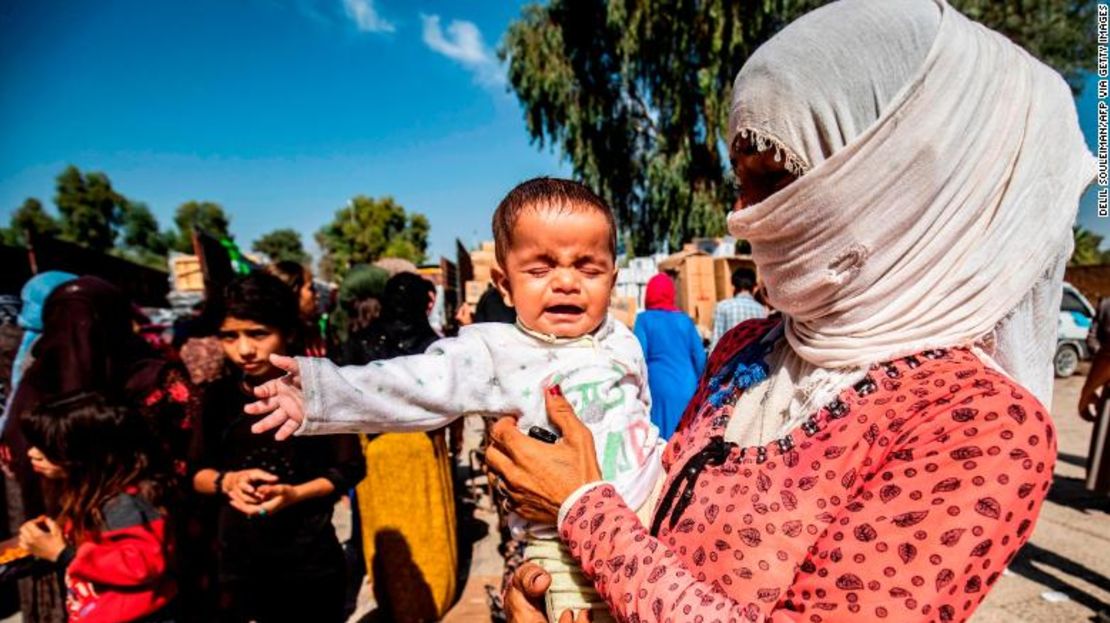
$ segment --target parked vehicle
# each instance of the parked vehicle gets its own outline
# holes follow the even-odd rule
[[[1055,375],[1060,378],[1067,377],[1075,373],[1080,361],[1090,359],[1093,354],[1088,346],[1086,339],[1095,315],[1094,307],[1079,291],[1066,281],[1063,285],[1063,295],[1058,320],[1058,339],[1054,362]]]

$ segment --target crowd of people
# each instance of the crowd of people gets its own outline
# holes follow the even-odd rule
[[[750,241],[759,274],[740,269],[731,276],[735,295],[718,305],[709,346],[675,303],[675,284],[667,274],[652,278],[633,328],[622,325],[608,312],[617,272],[617,224],[608,204],[581,183],[541,176],[512,188],[491,220],[498,268],[476,309],[460,309],[458,335],[442,336],[429,323],[436,288],[419,274],[358,265],[339,286],[340,308],[322,322],[309,268],[283,261],[229,281],[163,343],[148,332],[122,290],[100,278],[56,272],[39,273],[23,287],[17,334],[4,330],[6,394],[0,446],[9,530],[37,561],[18,588],[27,621],[343,621],[352,613],[363,577],[370,581],[385,621],[437,621],[455,600],[460,575],[452,456],[464,416],[486,415],[485,470],[504,515],[506,575],[493,615],[516,623],[603,621],[722,621],[967,620],[1029,537],[1048,489],[1055,459],[1055,433],[1049,412],[1056,311],[1078,198],[1094,173],[1064,80],[998,34],[984,29],[939,0],[841,0],[798,19],[753,53],[733,86],[729,152],[742,194],[728,221],[732,235]],[[333,524],[334,508],[349,502],[355,529],[342,542]]]
[[[278,263],[232,280],[195,315],[181,320],[164,342],[140,329],[141,315],[121,289],[100,278],[53,271],[37,275],[24,285],[19,313],[5,327],[5,385],[2,451],[9,532],[40,562],[19,581],[20,604],[26,621],[343,621],[352,612],[363,576],[373,577],[378,604],[388,620],[434,620],[443,614],[455,596],[457,565],[453,484],[445,432],[301,437],[285,442],[250,432],[254,419],[243,411],[253,387],[285,373],[271,362],[271,356],[328,356],[353,365],[422,351],[439,338],[427,320],[436,290],[428,280],[409,272],[391,275],[377,268],[356,267],[340,291],[348,317],[343,338],[320,329],[310,271],[298,264]],[[331,518],[337,501],[351,499],[355,528],[348,542],[341,544]]]

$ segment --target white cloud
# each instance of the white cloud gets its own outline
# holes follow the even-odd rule
[[[374,0],[342,0],[347,16],[353,19],[359,31],[368,32],[395,32],[395,26],[379,15],[374,5]]]
[[[503,84],[505,80],[504,71],[492,50],[486,47],[480,31],[474,23],[466,20],[452,20],[445,30],[441,27],[439,15],[421,15],[423,26],[423,42],[431,49],[455,61],[473,73],[477,81],[488,86],[495,86]]]

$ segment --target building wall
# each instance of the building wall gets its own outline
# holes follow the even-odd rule
[[[1097,306],[1099,299],[1110,295],[1110,264],[1103,265],[1068,267],[1065,272],[1065,280],[1078,289],[1092,304]]]

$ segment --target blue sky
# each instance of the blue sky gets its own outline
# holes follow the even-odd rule
[[[455,236],[469,243],[488,236],[488,218],[500,197],[517,181],[539,174],[570,174],[554,153],[530,145],[516,98],[507,92],[494,50],[523,3],[362,0],[107,0],[103,1],[37,0],[0,5],[0,223],[29,195],[52,205],[53,180],[66,164],[107,173],[119,191],[150,206],[165,227],[178,204],[193,199],[220,202],[232,216],[231,230],[244,245],[271,229],[289,226],[301,231],[310,247],[312,234],[355,194],[395,196],[407,209],[428,214],[432,223],[430,255],[452,254]],[[1094,78],[1077,103],[1089,144],[1095,145]],[[1110,239],[1110,222],[1094,216],[1093,196],[1084,199],[1079,222]]]
[[[4,224],[25,197],[35,196],[52,205],[53,179],[67,163],[107,173],[120,193],[147,203],[166,227],[179,203],[192,199],[220,202],[230,214],[232,232],[242,244],[273,228],[292,226],[307,239],[355,194],[392,195],[407,209],[426,213],[432,221],[431,254],[452,253],[455,236],[469,242],[487,236],[489,215],[502,195],[517,182],[535,175],[570,173],[553,153],[530,145],[516,98],[507,92],[493,50],[520,7],[504,2],[370,2],[363,0],[192,0],[187,2],[40,0],[2,4],[0,23],[0,218]]]

